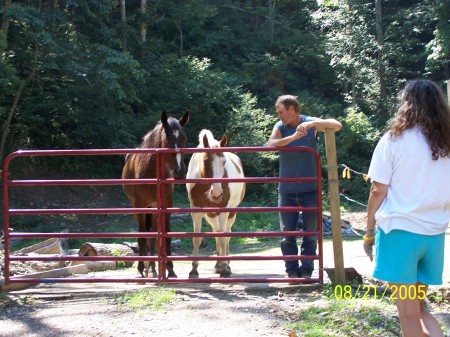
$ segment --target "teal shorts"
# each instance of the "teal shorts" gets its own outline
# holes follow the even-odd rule
[[[445,233],[430,236],[426,235],[417,234],[401,230],[393,230],[386,235],[383,230],[379,229],[376,235],[375,242],[375,269],[372,277],[391,283],[404,284],[409,284],[422,283],[428,285],[438,285],[442,284],[442,277],[444,266],[444,255]]]

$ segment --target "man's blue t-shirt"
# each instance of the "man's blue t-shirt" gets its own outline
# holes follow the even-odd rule
[[[280,151],[279,172],[279,177],[316,177],[316,161],[314,157],[311,153],[304,151]],[[308,192],[317,190],[317,182],[279,182],[279,193],[295,193]],[[303,146],[311,148],[317,151],[317,141],[315,133],[315,127],[308,130],[307,135],[294,141],[287,145],[289,147]],[[282,138],[293,135],[296,131],[296,127],[285,125],[280,121],[276,125],[281,134]],[[301,115],[300,124],[307,121],[311,121],[315,120],[315,117],[305,116]]]

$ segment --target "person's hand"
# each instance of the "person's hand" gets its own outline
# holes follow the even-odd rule
[[[375,237],[371,237],[373,238],[371,240],[370,237],[364,236],[363,247],[366,254],[370,259],[372,262],[373,260],[373,249]]]
[[[298,139],[304,137],[307,133],[302,130],[300,130],[297,128],[295,133],[293,135],[294,139]]]
[[[309,129],[314,127],[314,121],[310,121],[308,122],[304,122],[297,126],[296,130],[299,135],[300,133],[301,137],[302,137],[306,135]]]

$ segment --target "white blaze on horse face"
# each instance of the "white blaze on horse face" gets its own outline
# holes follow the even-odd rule
[[[179,131],[180,130],[175,130],[173,134],[176,140],[175,143],[175,149],[179,149],[178,145]],[[178,153],[176,154],[177,166],[179,169],[181,166],[181,155],[182,154]]]
[[[213,157],[212,164],[213,178],[222,178],[224,175],[225,171],[224,167],[225,163],[225,157],[214,154]],[[217,197],[216,198],[221,196],[223,192],[222,186],[220,182],[216,182],[218,183],[213,183],[212,182],[210,191],[213,197]]]

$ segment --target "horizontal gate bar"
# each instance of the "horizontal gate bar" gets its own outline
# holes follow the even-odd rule
[[[208,184],[215,182],[220,182],[224,181],[229,182],[267,183],[272,182],[315,182],[319,179],[315,177],[293,178],[269,177],[247,177],[245,178],[207,178],[185,179],[164,178],[156,179],[88,179],[50,180],[46,179],[38,180],[10,180],[8,183],[9,186],[52,186],[59,185],[63,186],[70,185],[131,185],[135,184],[139,185],[146,184],[156,184],[160,183],[165,184],[203,183]]]
[[[321,282],[320,278],[274,278],[268,277],[264,278],[244,277],[241,278],[237,277],[222,278],[218,277],[212,278],[200,278],[196,279],[186,278],[94,278],[96,279],[90,278],[73,277],[68,279],[60,278],[10,278],[9,282],[12,283],[88,283],[120,283],[118,282],[127,283],[162,283],[289,283],[296,282],[304,284],[317,283]]]
[[[273,237],[296,236],[313,236],[320,235],[319,231],[310,232],[298,231],[269,231],[265,232],[169,232],[165,233],[161,232],[160,233],[154,232],[113,232],[107,233],[103,232],[95,233],[94,232],[88,233],[63,233],[59,232],[55,233],[10,233],[9,237],[12,238],[78,238],[124,238],[136,238],[140,237],[149,238],[182,238],[205,237],[209,238],[220,237]]]
[[[9,215],[34,214],[133,214],[140,213],[138,214],[149,213],[195,213],[199,212],[206,213],[214,212],[218,213],[223,212],[245,212],[249,213],[254,212],[278,212],[283,211],[287,212],[304,211],[317,212],[321,209],[318,207],[291,207],[285,206],[280,211],[280,207],[222,207],[186,208],[91,208],[69,209],[9,209]]]
[[[315,260],[319,259],[319,255],[312,255],[308,256],[304,255],[293,255],[277,256],[269,255],[265,256],[261,255],[236,255],[218,256],[214,255],[202,256],[137,256],[68,256],[64,255],[52,256],[36,256],[11,256],[9,261],[206,261],[215,260],[246,261],[269,260]]]

